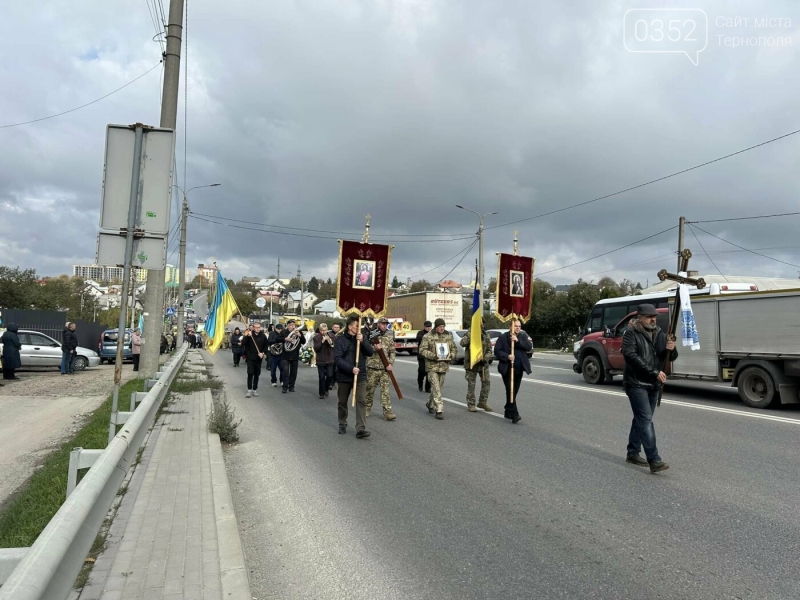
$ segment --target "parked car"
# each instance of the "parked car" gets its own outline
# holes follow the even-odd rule
[[[104,331],[101,335],[98,344],[98,352],[101,364],[106,361],[110,363],[114,363],[116,358],[118,335],[118,329],[110,329]],[[123,352],[123,360],[132,360],[131,341],[132,329],[125,329]]]
[[[463,337],[467,334],[469,330],[459,330],[451,332],[452,333],[457,350],[456,358],[452,362],[451,364],[465,364],[465,348],[461,347],[460,342]],[[489,364],[492,364],[494,359],[493,353],[488,359]]]
[[[31,330],[25,330],[19,329],[18,336],[21,344],[20,355],[22,368],[35,367],[60,367],[62,358],[62,344],[56,340],[45,334]],[[74,370],[78,371],[100,365],[100,359],[97,353],[84,347],[78,347],[76,356],[74,360]]]
[[[490,337],[493,350],[498,338],[505,332],[509,331],[509,329],[490,329],[486,331]],[[529,358],[533,358],[533,349],[527,353]]]

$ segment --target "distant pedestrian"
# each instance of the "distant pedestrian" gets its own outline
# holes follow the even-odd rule
[[[78,345],[77,335],[75,333],[76,325],[72,322],[67,322],[62,334],[62,350],[61,375],[74,374],[74,362]]]
[[[163,354],[167,352],[168,346],[166,335],[162,333],[161,335],[160,344],[160,354]]]
[[[167,343],[168,347],[168,351],[172,352],[175,348],[175,342],[174,337],[171,333],[167,333],[166,336]]]
[[[9,324],[6,330],[0,338],[0,343],[3,347],[2,354],[3,376],[3,380],[10,380],[21,379],[14,374],[16,369],[21,367],[21,355],[20,357],[21,344],[18,335],[18,324]]]
[[[424,384],[424,392],[430,394],[431,390],[430,380],[427,375],[425,359],[419,352],[419,350],[422,346],[422,339],[431,331],[432,325],[431,321],[425,321],[423,325],[423,329],[419,330],[416,335],[418,368],[417,377],[419,391],[423,393],[423,382]]]
[[[238,368],[240,364],[241,352],[241,343],[243,336],[240,329],[236,327],[233,332],[230,338],[230,343],[233,356],[233,366]]]
[[[356,379],[356,438],[369,438],[370,432],[366,430],[366,382],[367,376],[366,361],[368,357],[373,355],[374,351],[372,347],[359,330],[360,317],[352,315],[347,318],[347,324],[344,333],[336,338],[334,349],[334,360],[336,367],[336,375],[338,386],[338,434],[345,434],[348,422],[348,409],[351,393]],[[356,345],[360,345],[358,362],[356,364]]]
[[[245,333],[241,343],[242,350],[245,355],[247,366],[247,388],[246,397],[258,396],[258,387],[260,375],[262,367],[262,362],[265,357],[267,350],[267,337],[261,329],[261,322],[254,323],[252,332],[248,329]]]
[[[531,374],[531,366],[527,353],[533,349],[531,338],[521,328],[520,320],[514,320],[513,325],[513,334],[510,330],[504,333],[497,339],[494,351],[495,356],[498,360],[498,371],[501,375],[506,391],[506,402],[504,412],[504,417],[511,420],[515,424],[521,420],[516,400],[521,384],[523,373]],[[514,372],[513,383],[513,403],[511,393],[512,380],[511,375],[511,369],[512,363]],[[512,342],[514,346],[514,352],[512,357],[511,350]]]
[[[649,466],[652,473],[668,469],[669,465],[662,460],[658,452],[653,419],[660,387],[667,381],[663,368],[668,352],[670,361],[675,361],[678,355],[674,340],[668,340],[666,334],[656,325],[657,311],[652,304],[642,304],[638,306],[636,321],[623,333],[622,351],[625,361],[625,368],[623,376],[623,387],[629,399],[633,413],[633,418],[628,441],[626,461],[639,466]],[[640,451],[643,446],[647,460],[641,458]]]
[[[282,393],[294,392],[298,368],[300,349],[306,342],[306,338],[301,331],[295,328],[295,321],[290,319],[287,323],[287,327],[282,336],[284,344],[282,359],[282,368],[284,375],[284,380],[282,386]]]
[[[334,344],[334,338],[329,333],[327,324],[321,323],[319,329],[313,339],[313,344],[317,362],[319,384],[318,391],[320,399],[328,397],[334,370],[333,352]]]
[[[141,347],[144,342],[143,338],[141,336],[141,332],[139,328],[135,329],[131,338],[131,351],[133,363],[133,371],[136,372],[139,370],[139,364],[141,351]]]
[[[443,420],[443,409],[442,390],[451,361],[455,358],[457,350],[452,334],[446,331],[444,318],[437,318],[434,323],[434,330],[423,337],[419,353],[425,358],[425,368],[430,382],[431,392],[426,406],[431,414],[435,412],[436,419]]]
[[[282,387],[286,376],[285,375],[282,364],[283,344],[283,340],[282,335],[283,325],[279,323],[275,325],[273,329],[268,336],[268,341],[269,363],[272,387],[277,387],[279,381]]]

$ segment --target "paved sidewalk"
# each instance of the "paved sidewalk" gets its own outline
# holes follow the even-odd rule
[[[167,405],[146,446],[142,462],[134,472],[109,532],[106,549],[96,561],[89,581],[78,597],[82,600],[174,600],[251,599],[250,590],[218,436],[207,434],[207,415],[211,408],[211,394],[208,390],[186,396],[177,396],[174,403]],[[203,363],[198,353],[192,352],[186,371]]]

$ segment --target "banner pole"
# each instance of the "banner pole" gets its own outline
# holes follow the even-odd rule
[[[515,403],[514,394],[514,375],[515,353],[515,345],[514,341],[512,336],[511,342],[511,347],[510,360],[511,364],[510,369],[510,403]],[[514,336],[514,331],[516,318],[516,314],[512,312],[512,316],[510,330],[510,335]]]
[[[354,407],[356,406],[356,396],[358,380],[359,373],[354,375],[354,379],[352,395],[352,401],[351,406]],[[361,342],[359,342],[356,337],[355,367],[358,368]],[[362,333],[361,330],[362,325],[361,322],[362,316],[359,312],[359,325],[357,335]]]

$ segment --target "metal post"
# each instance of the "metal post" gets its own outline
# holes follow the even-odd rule
[[[677,273],[680,273],[682,258],[682,254],[684,247],[684,231],[686,218],[682,216],[679,219],[679,237],[678,244]]]
[[[184,0],[170,0],[169,21],[167,28],[167,40],[164,64],[164,75],[160,124],[162,128],[176,129],[180,76],[180,65],[183,24]],[[159,354],[159,325],[164,325],[159,316],[163,314],[164,305],[165,271],[148,269],[144,307],[148,317],[145,323],[145,342],[142,352],[140,368],[143,377],[153,377],[158,368]]]
[[[185,318],[185,286],[184,275],[186,267],[186,231],[188,211],[188,200],[184,192],[182,205],[181,218],[179,272],[178,299],[178,316],[177,325],[178,331],[177,335],[181,336],[182,341],[183,337]]]
[[[483,251],[483,235],[484,231],[483,220],[484,216],[481,216],[479,222],[479,228],[478,232],[479,240],[478,275],[479,295],[479,306],[483,314],[484,306],[484,274]]]
[[[125,257],[123,272],[123,288],[120,300],[121,305],[118,323],[118,338],[115,364],[111,422],[109,426],[109,444],[116,434],[116,425],[115,425],[122,371],[123,355],[125,332],[128,288],[130,283],[131,266],[134,248],[134,232],[138,210],[140,191],[140,174],[142,158],[143,136],[143,127],[140,123],[135,128],[135,140],[131,186],[126,236]]]

